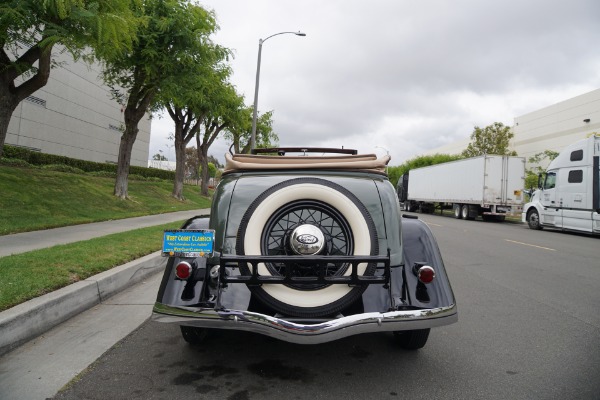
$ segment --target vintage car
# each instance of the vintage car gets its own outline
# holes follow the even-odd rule
[[[193,345],[204,341],[208,330],[228,329],[249,331],[296,343],[309,344],[322,343],[361,333],[393,332],[399,345],[406,349],[417,349],[425,346],[431,328],[457,322],[457,307],[436,241],[426,224],[408,215],[401,216],[396,193],[385,172],[390,156],[358,155],[355,150],[311,148],[272,148],[255,151],[251,154],[227,154],[225,170],[214,194],[210,216],[199,216],[186,222],[181,229],[165,232],[163,254],[169,257],[153,311],[154,321],[179,324],[184,339]]]

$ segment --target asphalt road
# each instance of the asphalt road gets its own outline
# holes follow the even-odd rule
[[[205,347],[191,348],[181,339],[178,327],[149,321],[97,360],[79,379],[54,398],[61,399],[272,399],[390,398],[439,399],[599,399],[600,388],[600,238],[574,234],[546,231],[532,231],[520,224],[454,220],[450,217],[427,215],[420,217],[427,222],[437,238],[459,306],[459,323],[433,330],[425,348],[416,352],[404,351],[396,347],[391,334],[373,334],[357,336],[326,344],[310,346],[295,345],[248,333],[224,331],[212,336]]]

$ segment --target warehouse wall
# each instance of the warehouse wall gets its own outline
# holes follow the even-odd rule
[[[515,118],[513,128],[515,135],[512,142],[512,146],[520,156],[528,158],[545,150],[561,151],[566,146],[581,139],[585,138],[594,132],[600,133],[600,89],[590,92]]]
[[[53,69],[47,85],[22,102],[14,112],[9,125],[6,143],[36,149],[42,152],[97,162],[117,162],[123,116],[120,105],[111,98],[110,91],[99,78],[100,68],[97,64],[90,66],[82,62],[74,62],[68,54],[56,55],[57,61],[62,62],[61,66]],[[148,116],[139,123],[140,130],[132,152],[131,165],[146,167],[148,162],[151,122]]]

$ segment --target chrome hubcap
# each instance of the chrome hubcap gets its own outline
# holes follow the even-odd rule
[[[319,253],[323,248],[325,244],[325,237],[321,230],[316,226],[308,224],[304,224],[295,228],[291,235],[290,242],[291,247],[294,252],[299,255],[314,255]]]

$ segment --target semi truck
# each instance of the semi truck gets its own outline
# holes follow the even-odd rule
[[[527,223],[531,229],[538,230],[545,227],[600,234],[600,136],[594,135],[576,142],[565,148],[549,165],[546,172],[539,175],[538,189],[534,192],[530,201],[524,206],[522,214],[522,221]]]
[[[400,204],[408,211],[417,211],[425,213],[434,212],[436,203],[442,209],[452,208],[455,218],[460,219],[472,220],[480,216],[485,220],[503,221],[507,215],[520,215],[524,201],[523,193],[525,176],[525,159],[521,157],[497,155],[485,155],[411,170],[399,178],[397,189]]]

